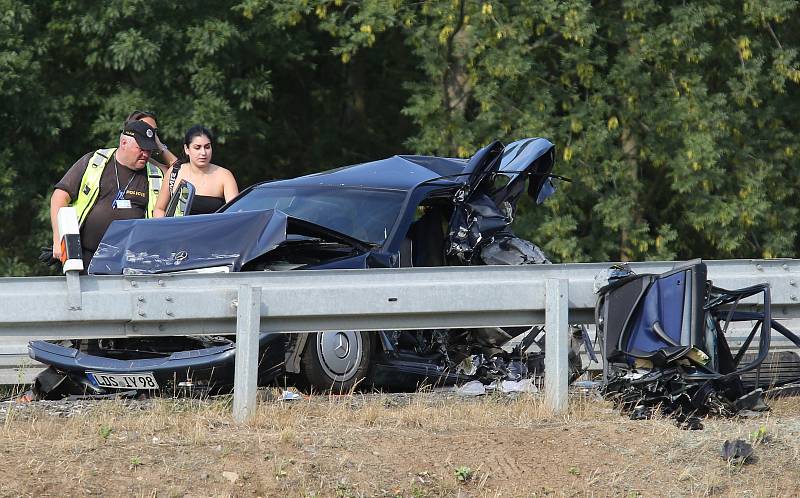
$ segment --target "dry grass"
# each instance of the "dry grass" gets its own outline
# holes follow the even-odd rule
[[[800,484],[793,467],[800,453],[800,412],[796,399],[772,401],[773,413],[757,420],[705,420],[705,431],[681,431],[669,420],[631,421],[615,412],[605,401],[573,399],[568,414],[552,417],[536,397],[486,397],[475,399],[446,398],[439,394],[421,393],[413,395],[317,396],[296,402],[262,402],[253,421],[239,426],[230,419],[230,401],[155,400],[142,409],[140,403],[96,402],[83,413],[70,416],[54,415],[43,405],[7,410],[0,431],[0,447],[5,465],[0,466],[0,494],[9,496],[84,495],[185,496],[473,496],[592,495],[652,496],[671,495],[780,496],[797,494]],[[750,465],[733,465],[717,455],[724,439],[751,439],[755,433],[763,436],[755,445],[758,461]]]

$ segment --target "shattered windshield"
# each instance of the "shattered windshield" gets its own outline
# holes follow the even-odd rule
[[[362,241],[378,244],[383,243],[398,217],[406,192],[388,190],[351,188],[267,186],[254,189],[231,204],[225,211],[230,212],[277,209],[292,217],[314,223]]]

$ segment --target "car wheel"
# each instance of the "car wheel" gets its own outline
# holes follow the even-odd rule
[[[301,373],[312,389],[320,391],[330,391],[340,393],[349,392],[359,387],[363,387],[369,373],[372,356],[372,337],[370,333],[353,331],[336,331],[332,332],[320,332],[309,335],[307,344],[301,358]]]

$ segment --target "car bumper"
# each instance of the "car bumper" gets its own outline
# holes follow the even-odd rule
[[[194,350],[180,351],[164,357],[130,360],[122,360],[84,353],[77,349],[43,341],[34,341],[29,343],[29,356],[70,378],[77,387],[70,389],[72,395],[88,391],[95,394],[112,392],[113,390],[98,386],[92,376],[88,376],[86,372],[97,372],[118,374],[151,373],[162,389],[167,386],[180,387],[184,385],[195,386],[218,391],[232,387],[236,348],[234,343],[226,345]],[[286,337],[281,334],[266,333],[259,336],[260,356],[259,382],[265,382],[281,372]]]

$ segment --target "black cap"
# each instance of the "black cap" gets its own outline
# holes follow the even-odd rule
[[[146,150],[154,150],[158,148],[155,140],[155,129],[143,121],[136,120],[126,121],[122,134],[133,137],[141,149]]]

